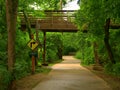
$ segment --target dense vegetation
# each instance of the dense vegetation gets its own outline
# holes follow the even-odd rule
[[[61,55],[67,55],[71,52],[76,52],[76,57],[81,59],[82,63],[87,65],[94,64],[102,65],[108,73],[115,75],[120,75],[120,47],[120,42],[119,38],[120,36],[120,32],[119,28],[108,28],[109,30],[109,35],[107,38],[107,44],[106,41],[106,36],[105,31],[106,19],[107,21],[110,17],[110,25],[114,24],[119,27],[120,19],[120,1],[118,0],[77,0],[79,1],[80,9],[75,15],[76,17],[75,22],[79,29],[79,33],[47,33],[46,46],[47,51],[46,58],[47,63],[51,63],[57,60],[61,60]],[[12,33],[16,35],[15,42],[15,55],[14,68],[12,74],[9,69],[8,64],[8,48],[7,46],[9,42],[8,41],[7,26],[6,15],[5,0],[0,0],[0,53],[0,90],[7,90],[7,86],[9,86],[11,81],[14,80],[19,79],[31,73],[31,58],[30,54],[31,50],[27,45],[27,44],[30,39],[30,35],[33,34],[35,35],[33,36],[37,36],[35,30],[33,29],[29,26],[29,22],[25,22],[28,24],[27,30],[23,31],[21,30],[20,25],[20,20],[21,22],[19,15],[17,17],[16,33]],[[32,12],[35,17],[41,16],[40,17],[44,16],[44,12],[36,12],[34,7],[30,6],[33,5],[37,7],[42,10],[53,9],[57,10],[60,9],[60,4],[59,0],[19,0],[18,11],[19,12],[23,12],[24,16],[27,16],[27,12]],[[38,48],[38,61],[40,65],[42,62],[42,54],[43,48]],[[41,45],[43,42],[43,33],[39,31],[39,38]],[[63,0],[63,5],[66,4],[66,0]],[[106,45],[110,46],[108,49]],[[109,55],[113,54],[112,57]]]
[[[94,63],[99,64],[105,67],[105,70],[109,73],[116,75],[120,75],[120,53],[119,55],[120,47],[119,39],[120,35],[120,29],[118,28],[120,24],[120,14],[119,7],[120,1],[118,0],[95,0],[80,0],[79,6],[80,4],[80,10],[77,12],[76,17],[76,23],[81,31],[84,32],[79,35],[80,37],[81,35],[80,41],[79,45],[82,46],[80,51],[78,52],[76,56],[79,58],[84,58],[82,62],[85,64],[92,64]]]

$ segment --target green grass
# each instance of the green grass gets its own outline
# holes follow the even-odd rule
[[[42,67],[41,62],[38,62],[38,66],[36,68],[35,73],[43,73],[47,74],[48,73],[52,70],[51,69],[50,67],[54,65],[63,61],[64,60],[58,59],[60,60],[53,60],[53,62],[48,63],[47,61],[48,65],[49,66]]]
[[[49,66],[53,66],[55,64],[59,63],[63,61],[64,60],[61,59],[57,60],[56,61],[54,60],[53,62],[49,63]]]
[[[35,71],[35,73],[41,73],[48,74],[51,70],[51,68],[39,67],[37,67]]]

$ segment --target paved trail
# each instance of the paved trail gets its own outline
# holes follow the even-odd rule
[[[71,56],[65,56],[63,57],[64,61],[60,63],[53,66],[52,68],[53,70],[35,87],[34,86],[33,90],[111,90],[109,86],[108,87],[105,81],[104,81],[100,78],[95,75],[88,70],[82,67],[80,64],[79,60],[76,59]]]

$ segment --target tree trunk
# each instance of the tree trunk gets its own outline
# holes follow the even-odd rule
[[[109,43],[109,29],[110,23],[110,19],[109,17],[106,21],[105,29],[105,33],[104,42],[109,56],[109,58],[114,65],[115,62],[112,50],[111,51],[111,47]]]
[[[60,48],[59,46],[57,49],[58,52],[57,53],[59,59],[62,59],[62,44]]]
[[[43,65],[46,65],[46,32],[43,32],[44,36],[43,47],[44,51],[43,52]]]
[[[23,11],[24,17],[26,24],[27,29],[29,34],[29,38],[32,39],[31,35],[32,35],[31,29],[31,25],[27,15],[24,9]]]
[[[15,60],[15,40],[16,28],[17,14],[18,0],[6,0],[6,14],[7,24],[8,38],[8,70],[12,72],[13,70],[13,68]]]
[[[18,0],[6,0],[6,16],[7,24],[8,38],[8,71],[12,72],[11,73],[12,76],[13,74],[14,67],[15,61],[15,40],[16,28],[17,14]],[[11,90],[13,89],[13,81],[12,80],[10,85],[12,86],[8,89]]]
[[[96,42],[94,42],[93,45],[94,51],[95,63],[97,65],[99,65],[100,64],[99,59],[98,52],[97,48],[98,50],[98,46]]]

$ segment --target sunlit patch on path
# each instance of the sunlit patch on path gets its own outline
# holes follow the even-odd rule
[[[74,58],[72,57],[74,56],[63,56],[64,61],[60,63],[53,66],[52,68],[53,70],[58,69],[60,70],[65,69],[75,69],[73,70],[78,69],[86,69],[81,66],[80,65],[80,60],[78,60]],[[69,59],[68,60],[68,58],[69,58]]]

